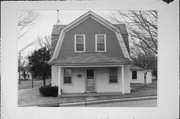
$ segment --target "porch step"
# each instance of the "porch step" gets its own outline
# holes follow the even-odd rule
[[[97,97],[86,97],[86,101],[90,101],[97,100]]]

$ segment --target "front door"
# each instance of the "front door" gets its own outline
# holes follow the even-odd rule
[[[87,78],[86,83],[86,92],[95,92],[95,83],[94,74],[94,70],[92,69],[88,69],[86,73]]]

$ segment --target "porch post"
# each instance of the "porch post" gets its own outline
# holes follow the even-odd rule
[[[122,78],[122,94],[124,94],[125,93],[124,88],[124,65],[122,65],[121,68],[121,72],[122,76],[121,74]]]
[[[58,95],[61,95],[61,84],[63,77],[63,68],[62,67],[58,67]]]

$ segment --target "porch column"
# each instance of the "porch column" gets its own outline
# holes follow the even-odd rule
[[[63,79],[63,69],[64,68],[60,67],[58,69],[58,95],[61,95],[61,84],[63,83],[61,83]]]
[[[122,77],[122,83],[121,81],[122,87],[122,94],[126,93],[125,92],[124,87],[124,65],[122,65],[121,68],[121,75],[122,73],[121,77],[122,75],[121,79]]]

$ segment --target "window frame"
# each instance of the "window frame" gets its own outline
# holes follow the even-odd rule
[[[81,52],[85,52],[86,51],[86,47],[85,34],[75,34],[74,37],[74,52],[81,53]],[[83,36],[83,51],[77,51],[77,46],[76,48],[77,43],[76,45],[77,38],[76,40],[77,36]]]
[[[133,70],[135,71],[132,71],[132,78],[133,80],[137,80],[137,71]],[[136,72],[136,77],[134,79],[133,75],[134,77],[133,72]]]
[[[72,69],[68,68],[64,68],[64,75],[63,80],[63,84],[72,84]],[[71,70],[71,74],[70,79],[71,77],[71,82],[69,83],[65,83],[65,78],[69,78],[70,77],[65,77],[65,70]]]
[[[95,34],[95,52],[106,52],[106,34]],[[98,50],[97,45],[98,47],[97,42],[98,38],[97,40],[98,36],[99,35],[103,35],[104,37],[104,51]]]
[[[117,67],[110,67],[109,69],[109,83],[112,84],[117,84],[118,82],[118,74]],[[110,70],[114,68],[115,70],[116,68],[116,82],[110,82],[112,81],[111,76],[111,71]]]

